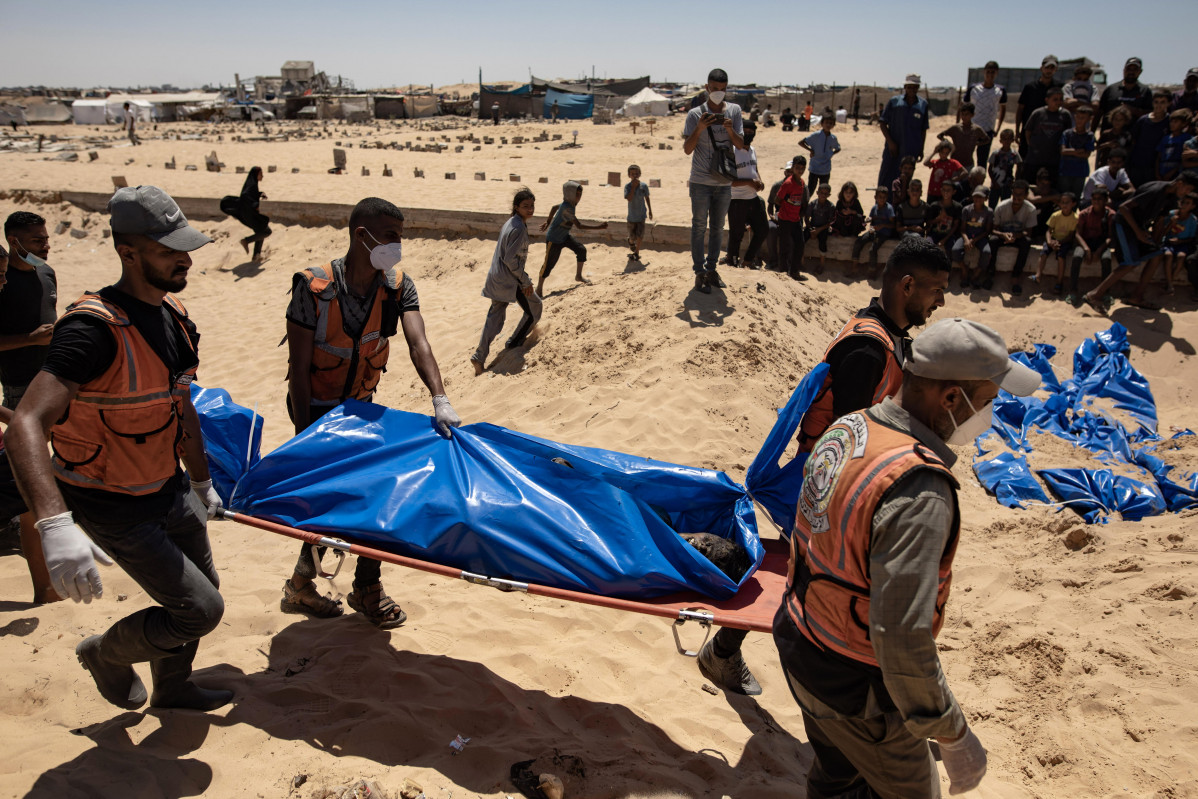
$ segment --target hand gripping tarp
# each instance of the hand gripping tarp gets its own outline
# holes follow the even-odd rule
[[[479,573],[615,597],[655,597],[688,589],[716,599],[734,596],[739,587],[676,533],[709,531],[744,546],[756,569],[764,557],[751,501],[744,489],[720,472],[675,465],[604,450],[558,444],[488,424],[474,424],[455,429],[451,439],[440,436],[429,417],[350,400],[264,458],[242,476],[229,502],[233,510],[305,530],[339,536],[393,553]]]
[[[203,388],[192,382],[191,398],[198,415],[205,442],[212,482],[222,500],[227,505],[239,478],[259,460],[263,423],[263,419],[248,409],[234,403],[226,391],[218,388]]]
[[[1053,493],[1092,523],[1117,510],[1127,520],[1198,506],[1198,475],[1181,476],[1179,483],[1170,466],[1152,454],[1159,439],[1156,407],[1147,379],[1130,364],[1126,328],[1117,323],[1081,344],[1073,354],[1074,376],[1062,384],[1050,364],[1056,348],[1045,344],[1036,344],[1033,352],[1013,355],[1041,373],[1049,397],[1015,397],[1003,391],[995,402],[993,428],[986,436],[998,435],[1015,453],[1033,449],[1027,438],[1030,430],[1051,434],[1090,451],[1097,460],[1116,466],[1141,466],[1143,479],[1136,479],[1107,468],[1055,468],[1036,471]],[[1024,456],[1010,452],[985,461],[979,459],[988,452],[985,436],[977,441],[978,455],[974,467],[981,483],[1008,507],[1022,506],[1022,500],[1047,501],[1033,475]],[[1121,422],[1093,408],[1095,398],[1106,398],[1135,421],[1135,429],[1129,431]]]

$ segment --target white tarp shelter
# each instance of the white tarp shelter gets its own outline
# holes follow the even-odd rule
[[[151,122],[156,120],[159,116],[153,103],[147,100],[110,96],[107,100],[107,114],[110,121],[123,124],[125,117],[124,103],[128,102],[132,110],[136,110],[136,118],[138,122]]]
[[[107,101],[103,99],[93,99],[86,98],[75,100],[72,105],[71,110],[75,125],[102,125],[108,122],[106,113]]]
[[[648,87],[646,87],[627,99],[622,106],[623,113],[625,117],[648,116],[664,116],[669,114],[669,99]]]

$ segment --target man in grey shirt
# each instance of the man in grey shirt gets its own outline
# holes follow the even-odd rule
[[[939,778],[928,740],[936,737],[952,794],[974,789],[985,774],[986,754],[948,686],[934,641],[943,621],[960,529],[955,480],[949,470],[957,457],[946,444],[965,446],[991,427],[992,404],[1001,388],[1022,397],[1039,388],[1040,374],[1009,357],[1002,336],[983,325],[956,317],[930,325],[913,343],[898,401],[889,398],[869,409],[842,417],[817,441],[806,465],[792,542],[790,576],[782,604],[774,619],[774,636],[792,693],[801,707],[807,736],[816,754],[808,775],[807,796],[873,796],[907,799],[940,797]]]
[[[725,284],[715,270],[722,246],[722,234],[731,198],[732,179],[719,172],[720,151],[731,153],[732,148],[744,149],[742,111],[738,105],[724,102],[728,79],[725,70],[717,68],[710,71],[706,86],[707,100],[689,111],[683,128],[684,152],[692,158],[689,187],[692,208],[691,247],[696,290],[709,294],[712,287],[724,288]],[[704,230],[709,230],[706,254],[704,250]]]

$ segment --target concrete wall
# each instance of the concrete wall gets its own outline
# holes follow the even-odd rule
[[[404,208],[405,232],[416,236],[462,238],[495,238],[509,215],[504,214],[438,209]],[[310,227],[321,226],[345,227],[353,205],[329,203],[263,201],[259,209],[275,223]],[[91,212],[104,213],[111,193],[20,190],[9,190],[8,196],[23,196],[33,202],[44,203],[66,202]],[[690,226],[650,224],[646,227],[645,248],[690,251]],[[187,218],[195,220],[221,220],[227,216],[219,210],[219,198],[177,197],[175,199]],[[625,245],[627,232],[625,222],[610,221],[608,230],[579,230],[573,235],[581,241],[603,242],[616,246]],[[852,240],[838,237],[829,240],[827,258],[832,261],[850,261]],[[1014,249],[1004,248],[998,253],[997,271],[1011,271],[1015,257]],[[809,266],[819,256],[817,243],[813,240],[807,243],[805,254]],[[1039,246],[1033,246],[1025,273],[1033,275],[1039,254]],[[1100,274],[1099,264],[1083,264],[1082,277],[1094,277]],[[887,241],[880,250],[879,261],[883,263],[896,244]],[[1047,268],[1055,278],[1056,263],[1051,259]],[[746,232],[744,247],[749,237]]]

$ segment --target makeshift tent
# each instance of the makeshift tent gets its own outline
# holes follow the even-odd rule
[[[18,125],[23,125],[27,124],[24,106],[12,104],[0,104],[0,125],[9,126],[15,121]]]
[[[545,95],[543,106],[543,118],[552,118],[552,108],[555,101],[559,107],[558,119],[585,119],[593,116],[595,99],[593,95],[589,95],[566,93],[550,88]]]
[[[131,112],[135,112],[137,121],[142,122],[150,122],[155,121],[156,117],[153,104],[147,100],[129,99],[113,101],[111,97],[106,101],[106,111],[108,119],[113,122],[124,124],[125,114],[124,104],[129,103]]]
[[[76,125],[100,125],[105,124],[109,121],[107,115],[107,101],[103,99],[79,99],[74,101],[71,107],[72,116]]]
[[[628,117],[651,116],[664,116],[670,113],[668,98],[647,87],[625,100],[622,106],[623,114]]]
[[[429,95],[407,95],[405,98],[409,117],[414,118],[432,117],[438,115],[439,111],[437,98]]]
[[[66,105],[56,100],[52,100],[44,103],[30,104],[24,110],[29,124],[58,124],[69,123],[72,119],[71,111]]]
[[[494,86],[482,85],[480,94],[478,115],[480,119],[491,119],[493,105],[499,104],[501,118],[518,118],[526,116],[534,116],[534,102],[537,98],[533,97],[531,84],[526,84],[510,90],[505,90]]]

